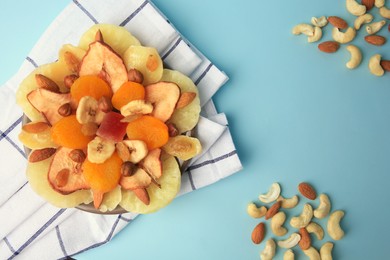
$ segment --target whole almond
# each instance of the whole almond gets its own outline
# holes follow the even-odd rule
[[[130,150],[126,144],[122,142],[117,142],[115,146],[116,147],[116,151],[119,157],[125,162],[130,160],[131,156]]]
[[[85,161],[86,157],[85,153],[80,149],[73,149],[69,154],[69,156],[74,162],[79,163],[83,163]]]
[[[362,0],[362,5],[366,6],[366,10],[368,11],[372,9],[375,3],[375,0]]]
[[[57,187],[64,187],[68,182],[69,177],[70,173],[70,170],[68,169],[62,169],[62,170],[58,172],[55,178],[55,183]]]
[[[382,36],[378,35],[368,35],[364,37],[365,41],[373,45],[380,46],[384,45],[386,42],[386,38]]]
[[[339,49],[340,45],[338,42],[332,41],[327,41],[323,42],[318,45],[318,49],[323,52],[329,53],[333,53],[337,51]]]
[[[71,75],[66,75],[64,78],[64,84],[66,88],[70,89],[73,84],[78,78],[78,76],[73,74],[69,74]]]
[[[315,200],[317,196],[316,192],[313,187],[309,184],[305,182],[303,182],[299,184],[298,187],[299,192],[305,197],[311,200]]]
[[[149,205],[150,203],[150,199],[147,189],[143,188],[137,188],[139,189],[134,189],[133,191],[138,198],[139,199],[146,205]]]
[[[337,16],[329,16],[328,18],[328,22],[334,26],[335,27],[340,29],[344,29],[348,28],[348,26],[347,22],[343,19]]]
[[[67,51],[64,54],[64,59],[67,66],[69,70],[73,73],[78,73],[80,64],[80,60],[71,52]]]
[[[58,108],[58,114],[59,114],[64,117],[68,116],[72,114],[72,109],[70,103],[66,103],[62,105]]]
[[[386,71],[390,71],[390,61],[388,60],[381,60],[380,63],[381,67]]]
[[[43,88],[56,93],[59,93],[60,91],[59,87],[54,81],[47,77],[41,74],[35,74],[35,79],[38,86],[38,87]]]
[[[282,201],[278,201],[276,202],[270,207],[266,213],[265,218],[267,220],[271,218],[277,213],[278,213],[281,206]]]
[[[307,250],[311,245],[311,239],[310,235],[306,229],[307,228],[300,228],[299,231],[301,238],[299,242],[299,245],[302,250]]]
[[[45,122],[30,122],[32,123],[28,123],[22,126],[22,130],[29,133],[39,133],[44,131],[50,128],[50,126]]]
[[[196,93],[194,92],[185,92],[181,94],[179,99],[176,105],[176,108],[179,109],[184,107],[188,105],[193,101],[196,96]]]
[[[28,158],[28,161],[32,163],[38,162],[47,159],[53,155],[56,151],[56,148],[45,148],[41,149],[33,150],[30,154]]]
[[[265,225],[262,221],[261,223],[257,224],[253,230],[251,236],[253,243],[258,244],[260,244],[263,240],[265,236]]]

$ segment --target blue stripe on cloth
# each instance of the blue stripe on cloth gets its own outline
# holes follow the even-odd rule
[[[38,231],[23,244],[20,248],[16,250],[13,254],[8,260],[10,260],[14,258],[19,254],[39,236],[46,228],[48,228],[51,223],[52,223],[67,210],[65,209],[60,209],[57,213],[48,220]]]
[[[85,7],[80,4],[77,0],[73,0],[74,4],[80,8],[82,12],[83,11],[95,24],[98,24],[99,23],[95,17],[87,10],[86,11]]]
[[[10,143],[24,158],[27,158],[27,156],[24,151],[20,149],[18,145],[11,139],[3,133],[0,131],[1,134],[0,137],[2,137]]]
[[[38,65],[31,57],[27,56],[26,59],[28,61],[36,68],[38,67]]]
[[[161,58],[163,60],[165,60],[176,48],[180,43],[182,40],[182,39],[180,36],[177,41],[174,44]]]
[[[213,65],[211,62],[205,70],[195,82],[195,85],[198,85],[200,81],[204,78]]]
[[[132,13],[121,23],[120,22],[120,26],[124,26],[129,23],[129,21],[133,19],[149,2],[150,1],[146,0]]]
[[[130,222],[134,219],[131,219],[124,217],[121,215],[120,214],[120,219],[126,221],[126,222]]]
[[[121,215],[118,215],[118,216],[112,227],[110,232],[105,240],[101,242],[94,244],[79,251],[71,255],[81,254],[79,253],[81,253],[91,249],[94,248],[98,247],[106,243],[111,240],[111,239],[116,228],[118,224],[120,219],[121,219]],[[59,258],[63,260],[64,260],[68,258],[66,257],[62,257],[64,258]]]
[[[15,250],[10,243],[7,237],[4,237],[4,241],[12,253],[15,253]]]
[[[233,151],[228,153],[211,160],[209,160],[202,162],[203,163],[193,165],[188,168],[188,171],[203,167],[204,166],[210,164],[215,163],[222,160],[226,159],[232,156],[237,154],[237,151],[235,150]]]
[[[68,255],[65,248],[64,243],[62,239],[60,230],[58,225],[55,227],[58,240],[62,251],[65,256],[69,256]]]
[[[2,133],[0,137],[0,141],[8,135],[16,126],[22,122],[22,116],[20,116],[15,122],[11,124],[11,125],[6,131],[2,132],[0,133]]]
[[[193,177],[192,179],[192,174],[190,170],[187,170],[187,173],[189,177],[189,179],[191,186],[192,190],[196,190],[196,188],[194,184]]]

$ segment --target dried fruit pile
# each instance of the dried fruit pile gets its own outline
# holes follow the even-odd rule
[[[29,156],[27,174],[31,187],[46,200],[58,207],[72,207],[93,202],[94,207],[102,211],[111,211],[119,205],[125,210],[140,213],[153,212],[168,204],[176,195],[180,187],[181,173],[176,159],[188,160],[201,152],[201,144],[197,138],[183,135],[188,131],[194,128],[199,119],[200,105],[197,87],[189,78],[179,72],[163,68],[163,63],[156,49],[151,47],[141,46],[140,42],[123,27],[106,24],[99,24],[90,28],[81,38],[79,46],[64,45],[60,51],[58,61],[40,66],[24,79],[17,92],[17,102],[31,122],[23,125],[19,138],[24,145],[32,150]]]
[[[385,0],[362,0],[360,3],[355,0],[346,0],[346,8],[348,12],[356,17],[354,21],[353,26],[349,26],[348,22],[342,18],[337,16],[321,17],[312,17],[311,24],[304,23],[294,26],[291,32],[295,35],[303,34],[308,36],[308,42],[316,42],[322,39],[323,29],[328,23],[333,26],[332,33],[333,40],[329,41],[325,41],[318,44],[318,49],[323,52],[328,53],[333,53],[338,51],[341,44],[346,44],[351,42],[356,38],[357,32],[365,25],[366,36],[364,38],[367,43],[376,46],[382,46],[387,42],[386,37],[378,34],[390,18],[390,10],[385,5]],[[371,73],[376,76],[383,76],[385,71],[390,71],[390,60],[384,60],[380,54],[374,54],[369,60],[368,66]],[[350,60],[346,63],[346,67],[350,69],[355,69],[361,64],[363,56],[360,48],[355,45],[349,44],[346,48],[351,55]],[[383,19],[379,21],[374,21],[373,11],[376,7],[380,16]],[[387,29],[390,31],[390,24]]]
[[[323,240],[325,232],[321,225],[314,221],[315,217],[319,220],[328,217],[327,224],[327,234],[334,240],[339,240],[343,238],[344,232],[340,226],[340,222],[344,215],[343,210],[336,210],[331,213],[331,204],[329,198],[325,193],[319,194],[319,205],[315,210],[309,203],[305,203],[303,207],[302,212],[299,216],[295,216],[290,219],[290,226],[296,229],[296,232],[292,232],[288,237],[276,242],[273,238],[268,239],[264,249],[261,253],[261,259],[272,259],[275,255],[277,247],[285,248],[284,259],[294,259],[294,253],[292,248],[299,246],[303,253],[311,259],[332,259],[332,251],[334,244],[328,241],[324,243],[319,251],[313,246],[311,234],[315,235],[318,240]],[[291,209],[296,207],[299,202],[299,198],[297,194],[290,198],[284,198],[281,194],[281,186],[277,183],[273,183],[267,193],[259,195],[259,200],[265,204],[273,204],[268,208],[264,205],[259,207],[253,202],[248,204],[247,209],[247,213],[255,219],[264,217],[266,220],[270,219],[270,223],[268,223],[273,234],[279,238],[288,234],[288,230],[284,225],[287,218],[286,213],[281,209]],[[252,232],[252,241],[256,244],[260,244],[266,236],[267,222],[263,221],[256,225]],[[298,189],[301,195],[307,199],[314,202],[317,198],[317,194],[314,188],[308,183],[303,182],[298,185]]]

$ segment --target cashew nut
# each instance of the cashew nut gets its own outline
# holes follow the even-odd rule
[[[286,219],[286,216],[284,212],[280,211],[272,217],[271,222],[271,229],[273,233],[277,236],[282,236],[286,234],[287,232],[287,230],[283,225]]]
[[[375,0],[375,2],[374,3],[377,8],[380,8],[384,6],[385,4],[385,0]]]
[[[259,196],[259,200],[265,203],[269,203],[275,201],[279,196],[281,191],[280,186],[278,183],[273,183],[270,188],[268,192],[266,194],[262,194]]]
[[[381,59],[381,55],[377,54],[371,57],[369,61],[369,69],[371,73],[377,76],[383,76],[384,72],[384,70],[380,64]]]
[[[312,36],[308,36],[308,42],[310,43],[319,41],[322,37],[322,29],[320,27],[316,26],[314,28],[314,35]]]
[[[247,211],[248,215],[249,215],[254,218],[260,218],[264,216],[265,216],[266,212],[267,212],[267,208],[264,206],[259,207],[259,208],[253,203],[249,203],[247,207]]]
[[[360,29],[362,24],[366,24],[372,22],[373,18],[373,15],[372,15],[368,13],[365,14],[360,16],[355,19],[354,26],[356,30],[359,30]]]
[[[365,13],[366,11],[366,6],[364,5],[359,4],[356,0],[346,0],[346,7],[348,11],[352,14],[356,16],[359,16]]]
[[[275,255],[276,248],[276,244],[274,240],[272,239],[268,239],[270,240],[267,240],[264,250],[261,252],[260,257],[263,260],[272,260]]]
[[[306,203],[303,208],[302,212],[300,216],[291,218],[290,223],[291,226],[295,228],[302,228],[307,226],[310,222],[313,216],[313,210],[311,205]]]
[[[324,236],[324,231],[322,227],[318,224],[315,222],[311,222],[307,225],[306,230],[310,233],[311,233],[315,234],[318,240],[322,240]]]
[[[390,9],[386,8],[388,7],[382,6],[384,7],[379,8],[379,14],[384,18],[390,19]]]
[[[291,248],[297,245],[301,238],[300,234],[296,233],[292,233],[288,238],[284,240],[278,241],[278,245],[283,248]]]
[[[299,200],[298,196],[296,195],[290,198],[284,198],[284,197],[280,195],[277,199],[277,201],[282,201],[281,207],[284,208],[289,209],[293,208],[298,204]]]
[[[346,48],[350,53],[351,56],[349,61],[346,63],[346,67],[350,69],[354,69],[359,66],[362,60],[362,54],[360,50],[357,46],[353,45],[348,45]],[[316,213],[314,213],[317,218]],[[320,199],[321,201],[321,196]]]
[[[340,222],[344,215],[344,212],[341,210],[336,210],[338,211],[334,211],[330,216],[328,220],[327,226],[327,230],[330,237],[335,240],[339,240],[344,236],[344,232],[341,228],[340,226]]]
[[[366,26],[366,30],[368,34],[373,34],[379,31],[386,23],[386,21],[384,20],[380,20],[382,21],[374,22]]]
[[[295,258],[295,257],[294,253],[292,249],[289,249],[284,253],[283,260],[294,260]]]
[[[341,32],[338,28],[334,27],[332,31],[332,36],[334,40],[342,44],[347,43],[351,41],[355,38],[356,34],[356,30],[354,28],[350,27],[344,32]]]
[[[321,258],[319,252],[313,247],[308,248],[310,249],[304,250],[303,249],[304,254],[309,257],[310,260],[321,260]]]
[[[303,24],[299,24],[293,27],[292,32],[295,35],[304,34],[308,36],[313,36],[314,34],[314,29],[312,25],[301,23]]]
[[[329,198],[326,194],[320,194],[319,198],[320,202],[320,203],[317,209],[314,210],[314,216],[317,218],[321,219],[325,217],[329,214],[331,206],[331,204]],[[356,59],[356,57],[353,57],[353,59]],[[348,46],[349,47],[353,45]],[[348,68],[348,65],[347,66]]]
[[[311,22],[314,26],[323,27],[326,25],[327,25],[328,21],[326,17],[324,16],[320,16],[322,17],[313,17],[311,18]]]
[[[320,249],[320,252],[321,260],[332,260],[332,251],[334,244],[331,242],[325,242]]]

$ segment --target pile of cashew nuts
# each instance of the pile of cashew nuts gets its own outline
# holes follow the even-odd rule
[[[379,15],[384,19],[373,23],[374,16],[368,12],[369,10],[365,5],[361,4],[355,0],[346,0],[346,8],[352,15],[356,16],[353,26],[347,26],[347,28],[341,28],[333,27],[332,32],[332,36],[334,44],[346,44],[352,42],[355,38],[358,30],[360,30],[364,24],[367,35],[365,39],[368,43],[379,46],[385,44],[386,38],[377,34],[386,24],[388,19],[390,19],[390,10],[385,5],[385,0],[375,0],[374,7],[379,8]],[[322,39],[322,28],[328,24],[328,19],[324,16],[320,17],[312,17],[311,24],[303,23],[297,25],[293,27],[292,32],[294,35],[305,34],[309,43],[316,42]],[[346,63],[346,67],[350,69],[355,69],[361,64],[363,57],[361,50],[355,45],[349,44],[346,48],[350,55],[350,60]],[[369,60],[368,65],[369,71],[376,76],[383,76],[385,71],[388,71],[390,68],[383,66],[381,54],[374,54]],[[335,50],[331,52],[337,51],[338,48]],[[370,40],[374,38],[374,41]]]
[[[277,247],[284,248],[285,250],[283,259],[288,260],[294,259],[294,253],[293,248],[298,245],[305,255],[306,255],[312,260],[328,260],[332,259],[332,251],[334,243],[329,241],[324,243],[318,251],[312,244],[310,234],[312,234],[319,240],[324,240],[325,232],[321,225],[314,221],[315,217],[320,220],[328,217],[326,230],[331,239],[335,240],[339,240],[343,238],[344,232],[340,225],[341,220],[344,216],[344,211],[340,210],[331,211],[331,203],[328,196],[323,193],[318,196],[319,202],[317,208],[314,209],[309,203],[305,203],[300,215],[291,217],[289,225],[299,231],[291,233],[288,237],[283,240],[275,241],[276,239],[272,238],[268,239],[263,250],[260,254],[261,260],[267,260],[271,259],[275,256]],[[285,212],[278,209],[291,209],[296,207],[299,203],[299,198],[297,194],[289,198],[284,198],[281,194],[281,186],[277,183],[273,183],[267,193],[259,195],[259,200],[263,203],[272,205],[268,208],[264,205],[258,206],[252,202],[248,204],[247,209],[248,215],[256,219],[264,217],[277,204],[279,205],[276,214],[274,211],[270,219],[270,228],[273,234],[278,237],[284,236],[288,233],[288,229],[284,225],[287,218]]]

